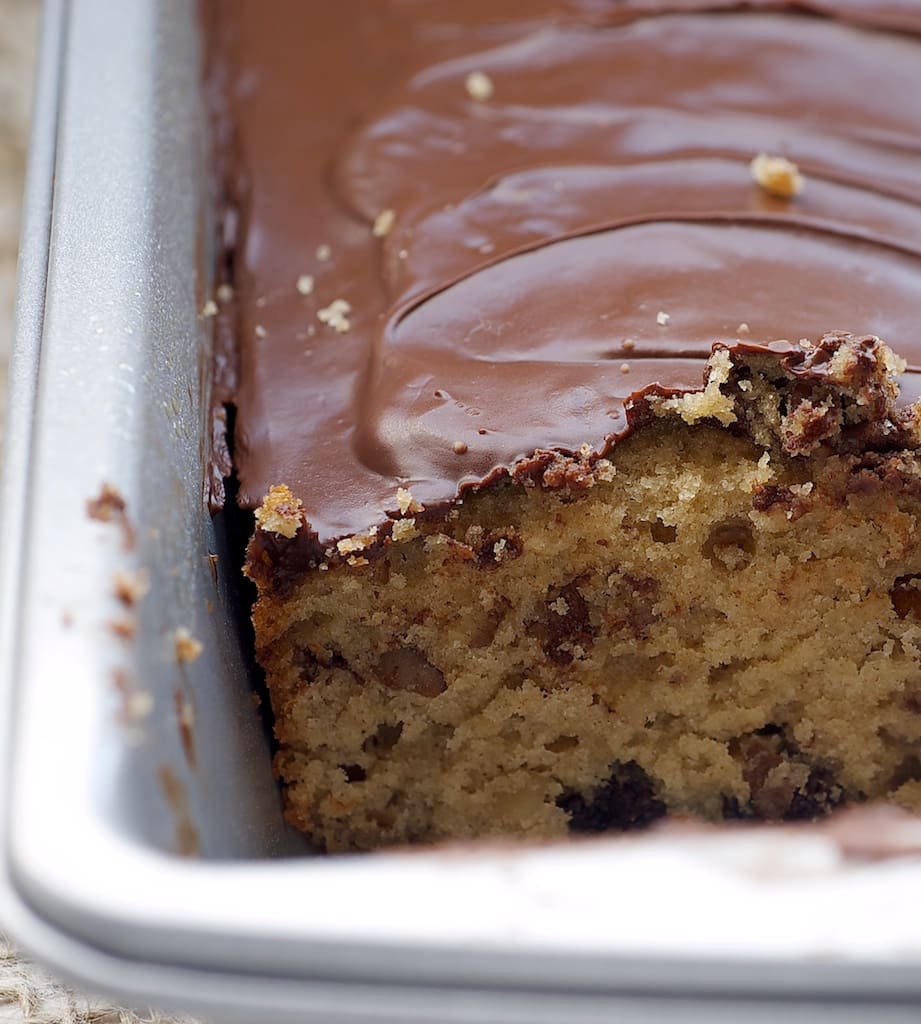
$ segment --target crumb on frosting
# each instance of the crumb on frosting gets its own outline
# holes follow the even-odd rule
[[[393,227],[395,222],[396,215],[393,209],[388,208],[381,211],[377,216],[373,224],[372,231],[373,237],[382,238],[389,234]]]
[[[351,304],[346,300],[338,297],[327,306],[317,311],[317,317],[321,322],[331,327],[341,334],[347,333],[351,325],[347,315],[351,312]]]
[[[202,317],[209,318],[216,316],[219,311],[217,303],[212,299],[208,299],[204,304],[202,308]]]
[[[218,301],[223,303],[227,303],[233,300],[234,296],[234,289],[232,285],[228,283],[222,283],[217,288],[216,293]]]
[[[310,275],[305,274],[298,276],[296,284],[296,291],[302,296],[308,296],[313,292],[314,286],[314,278]]]
[[[465,83],[465,88],[469,97],[477,101],[482,102],[489,100],[494,95],[494,85],[491,78],[485,73],[481,71],[472,71],[466,76]]]
[[[405,516],[407,512],[418,513],[424,511],[424,506],[415,500],[409,490],[400,486],[396,493],[396,501],[401,514]]]
[[[773,156],[762,152],[751,161],[750,168],[752,176],[757,184],[765,191],[777,197],[790,199],[802,193],[805,185],[805,180],[795,163],[785,157]]]
[[[290,539],[295,536],[302,522],[302,502],[294,496],[289,487],[283,484],[271,487],[262,504],[255,512],[255,517],[258,528],[266,532],[271,532]]]
[[[659,311],[656,315],[656,321],[659,326],[665,326],[669,324],[670,318],[670,314],[663,311]]]
[[[452,448],[455,453],[459,455],[465,454],[468,450],[468,446],[466,442],[459,440],[455,440],[452,445]]]

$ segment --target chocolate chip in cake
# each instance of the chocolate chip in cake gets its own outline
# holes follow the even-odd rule
[[[568,792],[557,798],[557,805],[570,816],[570,831],[577,833],[597,833],[642,828],[666,814],[665,804],[656,797],[654,785],[646,772],[634,760],[624,764],[614,763],[609,779],[588,794]]]

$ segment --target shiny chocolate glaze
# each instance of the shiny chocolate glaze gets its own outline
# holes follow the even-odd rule
[[[237,405],[235,456],[242,505],[254,508],[272,485],[285,483],[299,499],[320,542],[367,529],[395,510],[400,485],[426,506],[440,505],[542,449],[604,452],[630,429],[637,395],[699,388],[713,343],[757,345],[813,339],[834,330],[881,335],[911,365],[901,384],[903,404],[921,391],[921,87],[921,4],[914,2],[653,2],[649,0],[341,0],[331,2],[212,0],[207,5],[212,90],[235,300],[224,304],[221,330],[232,324],[239,362],[220,365],[226,395]],[[748,163],[760,152],[788,155],[806,176],[805,192],[792,200],[770,196],[752,180]]]

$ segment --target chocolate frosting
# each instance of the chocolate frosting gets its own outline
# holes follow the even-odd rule
[[[236,301],[222,303],[221,331],[232,325],[238,353],[236,377],[221,363],[222,380],[236,407],[235,461],[242,505],[255,508],[272,485],[288,485],[322,541],[365,530],[395,510],[398,486],[427,506],[439,505],[541,449],[604,451],[631,428],[631,403],[651,387],[667,392],[699,388],[713,343],[791,347],[834,330],[881,335],[908,362],[901,402],[921,396],[921,5],[913,1],[824,3],[558,0],[341,0],[334,4],[214,0],[206,6],[220,169],[225,189],[225,241]],[[777,199],[753,182],[749,162],[761,151],[795,159],[807,183],[800,197]],[[486,95],[466,86],[470,73],[478,73]]]

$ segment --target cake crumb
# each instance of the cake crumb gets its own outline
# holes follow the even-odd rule
[[[580,447],[580,454],[583,459],[586,460],[592,455],[593,449],[591,445],[587,443],[583,443]]]
[[[493,547],[493,558],[496,563],[499,563],[503,561],[509,553],[507,539],[503,537],[496,541]]]
[[[417,536],[418,532],[416,526],[416,522],[414,518],[409,518],[405,519],[394,521],[391,536],[393,541],[398,543],[410,540]]]
[[[113,575],[113,590],[116,597],[120,602],[129,607],[138,603],[149,592],[149,575],[143,568],[135,571],[118,570]]]
[[[465,454],[468,450],[468,445],[462,441],[458,440],[453,442],[452,448],[455,453],[459,455]]]
[[[620,369],[621,374],[628,374],[630,371],[630,364],[625,362],[621,364]]]
[[[257,339],[262,339],[266,337],[267,333],[266,328],[260,324],[256,324],[254,327],[254,334]]]
[[[737,330],[737,334],[750,334],[750,328],[748,323],[743,322],[738,325]]]
[[[195,720],[195,710],[189,698],[178,686],[174,691],[174,710],[181,743],[185,757],[190,767],[196,767],[197,761],[194,732]]]
[[[465,86],[468,96],[473,99],[480,102],[485,102],[492,98],[494,91],[494,85],[491,78],[485,73],[481,71],[473,71],[468,74],[465,80]]]
[[[388,208],[381,211],[375,219],[372,229],[373,237],[382,238],[388,235],[394,226],[396,215],[393,209]]]
[[[212,299],[208,299],[204,304],[202,308],[202,316],[206,318],[211,318],[217,315],[219,311],[217,303]]]
[[[396,497],[397,505],[402,515],[406,515],[407,512],[419,513],[424,511],[424,506],[415,500],[408,489],[401,487],[397,489]]]
[[[217,287],[216,293],[218,301],[223,303],[227,303],[233,300],[235,294],[233,286],[228,283],[223,283]]]
[[[178,627],[174,634],[174,642],[176,658],[179,662],[188,663],[197,660],[203,650],[203,645],[184,627]]]
[[[344,538],[338,541],[336,546],[339,553],[345,555],[364,550],[371,546],[377,533],[377,528],[373,527],[367,534],[359,534]]]
[[[368,559],[360,556],[350,555],[347,559],[348,566],[357,567],[368,565],[369,563]]]
[[[609,459],[600,459],[595,464],[594,469],[596,478],[604,482],[611,482],[614,478],[616,474],[616,467]]]
[[[332,253],[331,247],[327,244],[320,244],[316,250],[316,258],[321,262],[327,262],[331,259]]]
[[[99,495],[95,498],[87,500],[86,506],[88,517],[101,522],[117,522],[122,532],[122,545],[124,550],[131,550],[135,543],[134,531],[127,514],[127,504],[120,492],[112,484],[102,483]]]
[[[133,618],[125,617],[121,617],[111,620],[109,625],[113,633],[117,636],[123,639],[130,639],[134,637],[136,632],[136,624]]]
[[[803,192],[805,181],[796,164],[784,157],[774,156],[762,152],[751,161],[750,168],[752,176],[757,184],[765,191],[777,197],[791,199]]]
[[[147,691],[131,691],[124,695],[122,707],[122,717],[127,722],[136,722],[145,718],[152,712],[154,704],[152,696]]]
[[[569,612],[569,605],[563,597],[559,597],[549,604],[549,608],[559,616],[566,616]]]
[[[121,698],[121,707],[119,713],[119,717],[123,724],[127,725],[138,722],[149,715],[153,709],[154,703],[151,694],[146,691],[140,690],[134,685],[128,673],[123,668],[115,668],[112,673],[112,678],[114,686]]]
[[[656,320],[657,324],[661,326],[665,326],[669,324],[670,318],[670,314],[663,311],[659,311],[656,315]]]
[[[621,347],[623,351],[628,352],[633,351],[636,346],[635,340],[631,338],[626,338],[622,343]]]
[[[107,483],[103,483],[98,497],[86,501],[88,517],[104,522],[108,522],[125,511],[126,503],[119,491],[113,486]]]
[[[314,285],[314,278],[310,275],[301,275],[297,278],[296,287],[297,292],[302,296],[308,296],[313,293]]]
[[[302,503],[285,484],[271,487],[262,504],[254,513],[258,528],[266,532],[272,532],[290,539],[295,536],[302,522]]]
[[[326,307],[317,311],[317,318],[323,323],[331,327],[341,334],[347,333],[351,327],[348,315],[351,311],[351,305],[347,300],[339,298],[334,300]]]
[[[789,485],[789,490],[794,494],[801,497],[808,496],[812,492],[814,485],[812,481],[801,484],[793,484]]]
[[[708,376],[706,385],[702,391],[690,392],[674,397],[653,401],[653,411],[660,416],[667,413],[677,413],[685,423],[692,425],[703,419],[716,418],[724,427],[736,422],[732,399],[721,391],[722,385],[728,382],[732,369],[732,362],[729,352],[724,348],[716,348],[708,361]]]

